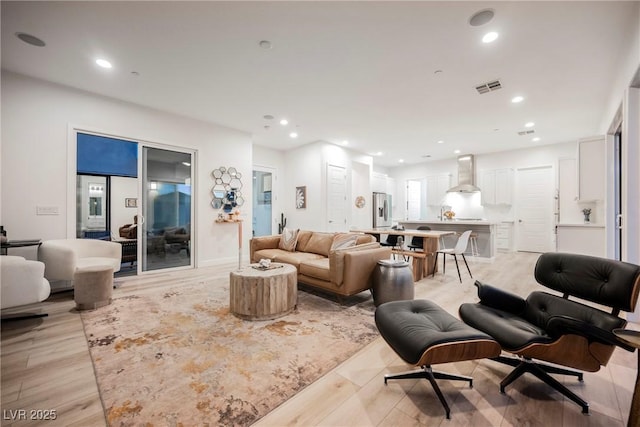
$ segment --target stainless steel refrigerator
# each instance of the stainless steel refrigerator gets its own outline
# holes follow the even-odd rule
[[[374,192],[373,195],[373,227],[391,227],[392,223],[391,210],[392,212],[392,198],[391,194]]]

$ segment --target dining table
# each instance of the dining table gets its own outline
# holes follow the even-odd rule
[[[424,230],[410,229],[392,229],[388,227],[378,227],[376,228],[354,228],[349,231],[351,232],[368,234],[373,235],[379,242],[381,234],[402,236],[407,238],[412,237],[422,237],[423,246],[421,250],[414,251],[406,250],[400,247],[392,249],[392,253],[402,255],[406,257],[413,257],[413,262],[414,280],[419,280],[423,277],[434,274],[437,270],[437,266],[435,262],[436,253],[439,248],[440,237],[455,234],[455,231]]]

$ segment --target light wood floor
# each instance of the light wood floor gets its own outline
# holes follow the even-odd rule
[[[525,375],[508,387],[505,395],[499,392],[498,383],[510,371],[509,367],[487,360],[438,365],[437,370],[474,376],[474,389],[465,383],[441,380],[439,383],[452,410],[452,420],[445,420],[443,408],[426,380],[400,380],[384,385],[383,374],[411,369],[379,338],[352,357],[260,420],[255,426],[437,426],[625,426],[638,364],[636,354],[617,349],[608,365],[596,373],[586,373],[583,384],[572,378],[557,378],[591,403],[589,416],[581,414],[581,408],[535,378]],[[54,294],[48,301],[26,308],[49,313],[45,319],[3,323],[1,342],[2,425],[98,426],[106,424],[92,365],[79,314],[75,310],[71,293]],[[494,263],[469,262],[474,278],[501,286],[521,295],[526,295],[537,286],[531,277],[537,254],[500,254]],[[460,284],[453,262],[449,261],[446,275],[439,274],[416,283],[416,298],[430,299],[455,314],[460,303],[476,301],[475,288],[465,269]],[[201,277],[226,273],[234,266],[226,266],[139,277],[118,278],[114,295],[123,294],[158,283],[177,282],[192,283]],[[12,420],[18,410],[26,410],[27,419],[31,410],[56,410],[56,421]],[[640,325],[630,324],[631,328],[640,329]]]

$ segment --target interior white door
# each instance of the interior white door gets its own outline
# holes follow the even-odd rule
[[[554,187],[553,170],[550,166],[532,168],[518,169],[516,181],[516,219],[515,223],[516,239],[516,248],[519,251],[547,253],[554,250],[555,225],[553,211],[554,195],[555,191]]]
[[[338,231],[347,231],[347,180],[345,168],[333,165],[328,165],[327,170],[327,231],[337,232]]]

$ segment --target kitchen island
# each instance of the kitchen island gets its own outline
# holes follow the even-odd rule
[[[420,226],[429,226],[432,230],[443,231],[452,231],[458,234],[462,234],[465,230],[471,230],[477,234],[477,238],[478,258],[491,260],[495,257],[496,249],[496,245],[495,240],[497,223],[492,221],[471,219],[454,219],[450,220],[416,220],[398,221],[406,229],[416,229]],[[446,248],[452,248],[455,244],[457,240],[457,236],[446,236],[442,238]],[[469,244],[464,255],[471,255],[471,244]]]

